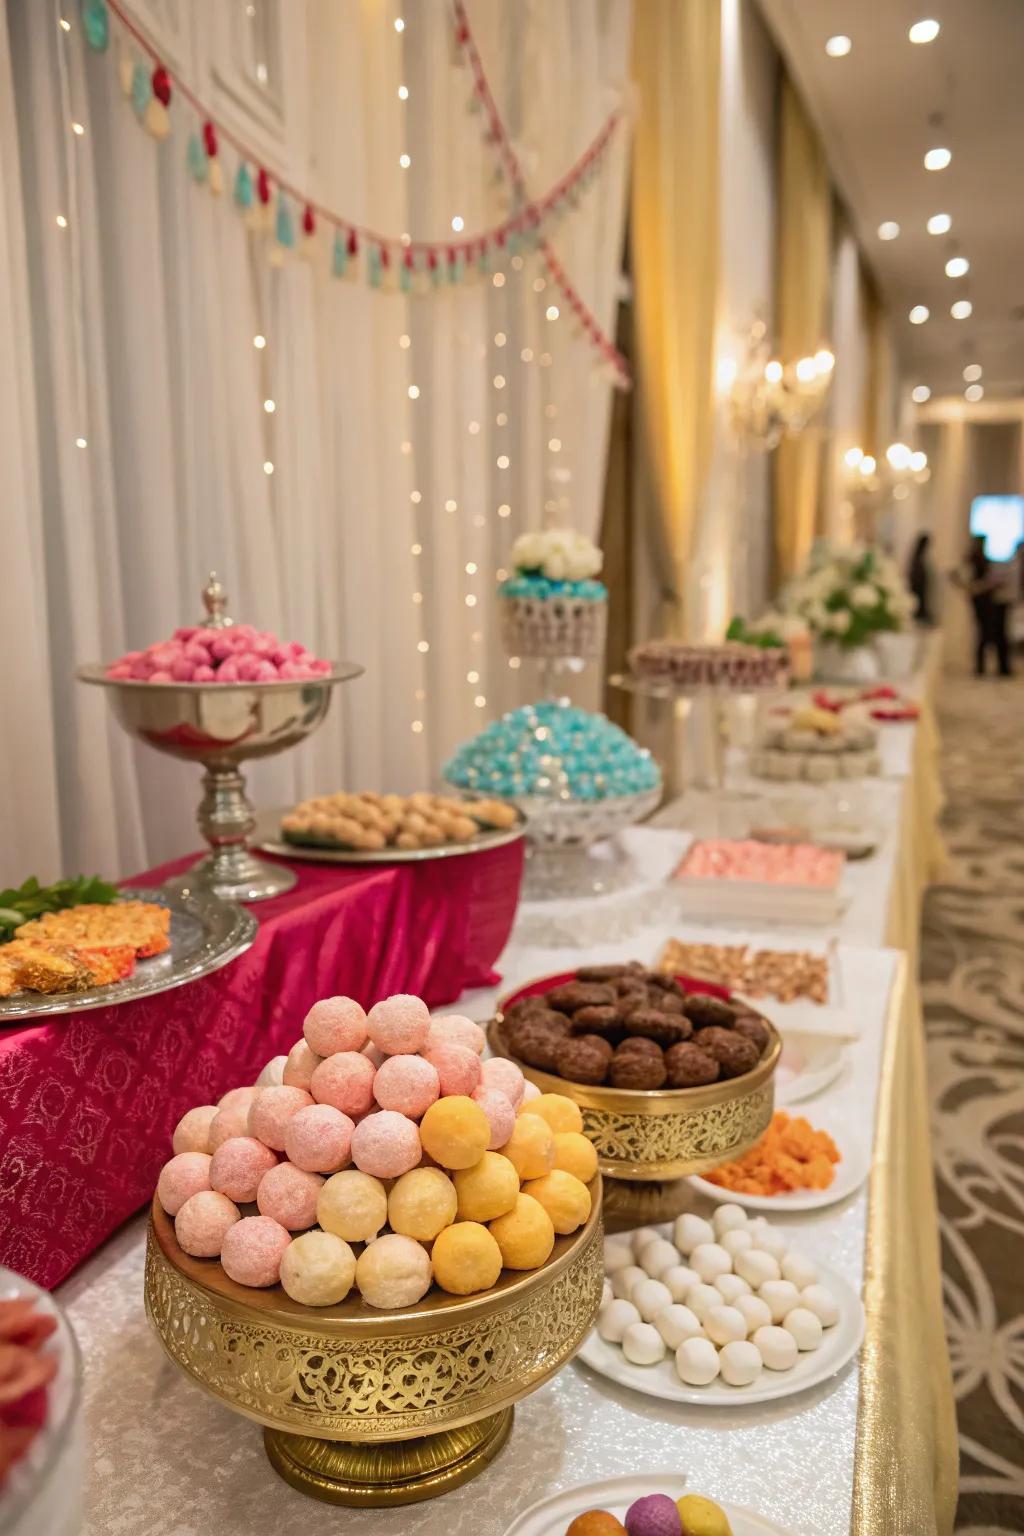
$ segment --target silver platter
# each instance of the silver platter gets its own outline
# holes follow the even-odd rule
[[[257,920],[242,907],[227,903],[199,890],[186,896],[166,889],[123,888],[120,894],[125,898],[160,904],[171,910],[170,948],[160,955],[137,961],[134,973],[122,981],[84,991],[51,994],[21,993],[0,999],[0,1024],[75,1013],[129,1002],[176,988],[210,974],[237,958],[251,946],[258,930]]]
[[[353,850],[323,845],[293,843],[284,839],[280,831],[281,818],[287,811],[278,810],[261,813],[258,817],[253,846],[261,851],[285,858],[310,862],[351,865],[416,863],[463,856],[504,846],[522,838],[526,830],[525,820],[521,820],[514,828],[483,830],[469,842],[446,844],[424,849],[401,849],[389,847],[377,850]]]

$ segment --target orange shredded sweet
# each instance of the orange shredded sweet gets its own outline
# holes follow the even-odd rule
[[[804,1117],[792,1117],[783,1111],[776,1111],[766,1134],[741,1158],[718,1167],[705,1175],[709,1182],[735,1192],[763,1196],[774,1196],[797,1190],[824,1190],[831,1184],[835,1175],[834,1167],[841,1159],[840,1152],[827,1132],[815,1129]]]

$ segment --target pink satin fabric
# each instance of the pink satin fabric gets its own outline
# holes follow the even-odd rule
[[[252,1083],[270,1057],[286,1052],[301,1034],[303,1016],[320,997],[344,993],[367,1005],[396,992],[414,993],[433,1006],[454,1002],[465,989],[494,984],[500,979],[492,968],[510,933],[522,875],[524,846],[521,841],[495,850],[419,864],[352,868],[293,863],[299,882],[291,892],[253,907],[260,929],[251,950],[218,973],[159,996],[0,1032],[0,1261],[47,1288],[58,1283],[152,1195],[159,1169],[170,1154],[172,1127],[189,1106],[214,1102],[231,1087]],[[141,874],[130,884],[154,886],[190,865],[190,858]]]

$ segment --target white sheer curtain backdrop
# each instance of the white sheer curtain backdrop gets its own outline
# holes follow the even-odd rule
[[[178,94],[171,102],[172,135],[159,144],[137,125],[117,81],[123,32],[111,17],[111,58],[85,48],[77,5],[3,1],[10,47],[0,31],[0,313],[10,345],[0,350],[6,579],[0,624],[9,659],[0,683],[13,791],[0,801],[0,881],[94,869],[123,874],[196,846],[197,772],[126,741],[100,694],[73,682],[74,666],[144,644],[197,617],[207,571],[219,569],[237,616],[366,665],[366,677],[339,690],[327,722],[306,745],[251,772],[252,797],[265,806],[340,786],[406,790],[432,782],[456,742],[529,693],[530,679],[500,654],[492,590],[515,534],[550,512],[594,534],[600,509],[610,389],[586,343],[545,312],[558,298],[532,256],[499,287],[488,279],[416,298],[327,277],[328,233],[314,263],[295,255],[271,267],[268,236],[252,234],[230,202],[237,157],[222,143],[226,193],[219,201],[189,180],[184,163],[188,134],[201,126]],[[505,206],[480,117],[467,112],[469,77],[457,64],[447,0],[257,0],[133,0],[129,11],[165,59],[270,166],[342,213],[389,234],[444,240],[461,217],[466,235],[500,222]],[[569,167],[626,91],[632,0],[470,0],[469,13],[486,70],[534,193],[543,193]],[[614,326],[629,130],[621,131],[599,178],[553,239],[570,274],[606,329]]]

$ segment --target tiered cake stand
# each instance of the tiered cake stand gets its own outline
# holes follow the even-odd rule
[[[308,737],[326,718],[334,686],[362,675],[362,665],[337,661],[329,674],[307,681],[160,684],[109,678],[103,665],[86,665],[77,670],[79,680],[107,688],[117,719],[127,732],[159,751],[203,766],[203,794],[198,811],[198,825],[212,852],[171,886],[184,890],[203,888],[228,901],[256,901],[281,894],[295,885],[296,875],[282,865],[272,865],[254,856],[249,846],[257,822],[240,767],[242,762],[283,752]],[[203,594],[208,627],[225,628],[235,623],[226,613],[226,594],[214,574]]]

